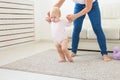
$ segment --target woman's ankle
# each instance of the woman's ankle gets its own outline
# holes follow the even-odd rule
[[[106,54],[103,55],[103,60],[106,61],[111,61],[112,59]]]
[[[76,56],[76,53],[72,52],[71,51],[71,56],[74,57]]]

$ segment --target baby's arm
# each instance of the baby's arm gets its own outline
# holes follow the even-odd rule
[[[66,27],[68,27],[72,25],[71,21],[70,23],[66,18],[63,22]]]

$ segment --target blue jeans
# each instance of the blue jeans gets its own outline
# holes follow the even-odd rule
[[[99,6],[97,0],[94,2],[93,1],[93,5],[91,10],[88,14],[90,20],[93,30],[97,37],[97,39],[101,52],[102,55],[107,54],[106,41],[106,39],[104,33],[102,29],[101,22],[101,18]],[[79,45],[79,38],[80,40],[79,36],[82,28],[83,21],[85,17],[85,15],[84,15],[80,17],[75,20],[74,21],[74,27],[72,37],[72,52],[77,53],[78,43]],[[74,14],[79,12],[83,9],[85,8],[85,4],[75,4],[74,13]]]

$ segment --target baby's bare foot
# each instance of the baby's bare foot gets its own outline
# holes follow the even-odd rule
[[[59,62],[66,62],[66,59],[60,59]]]
[[[107,55],[103,55],[103,60],[106,61],[111,61],[112,59]]]
[[[73,61],[72,57],[69,57],[68,60],[69,62],[73,62]]]
[[[69,62],[73,62],[72,56],[70,54],[66,54],[66,56]]]

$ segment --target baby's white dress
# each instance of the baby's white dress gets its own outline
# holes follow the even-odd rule
[[[54,41],[60,44],[63,40],[68,38],[67,35],[65,28],[66,27],[70,26],[72,24],[70,23],[65,19],[60,19],[60,21],[56,22],[51,22],[51,30],[52,36]]]

